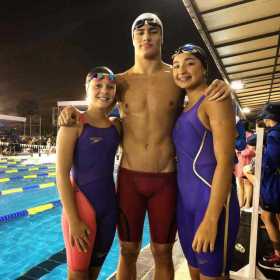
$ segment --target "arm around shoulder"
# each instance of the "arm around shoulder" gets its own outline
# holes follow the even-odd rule
[[[73,106],[66,106],[61,112],[58,118],[58,125],[61,126],[73,126],[79,123],[80,119],[81,112],[75,107]]]

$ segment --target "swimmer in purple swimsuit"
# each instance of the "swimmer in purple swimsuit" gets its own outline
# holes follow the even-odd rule
[[[97,67],[90,71],[86,80],[86,86],[88,109],[81,117],[80,123],[76,126],[70,127],[60,127],[57,138],[57,184],[63,206],[62,226],[66,250],[68,269],[68,279],[97,279],[101,267],[109,251],[115,235],[118,214],[115,187],[113,177],[114,159],[120,140],[119,132],[120,126],[117,120],[112,120],[108,118],[107,114],[115,103],[116,86],[114,74],[107,67]]]
[[[177,221],[179,237],[184,254],[187,259],[192,279],[227,279],[229,273],[232,253],[239,225],[239,207],[236,194],[236,190],[233,186],[234,147],[235,137],[235,119],[231,99],[228,98],[222,101],[211,101],[203,94],[207,87],[206,79],[207,75],[207,59],[204,50],[197,46],[190,44],[186,44],[178,49],[173,56],[173,77],[177,85],[186,91],[189,101],[176,123],[173,133],[173,139],[175,144],[177,157],[178,187]]]

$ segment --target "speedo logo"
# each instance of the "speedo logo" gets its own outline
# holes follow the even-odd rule
[[[90,140],[92,144],[95,144],[103,140],[103,138],[101,137],[91,137]]]

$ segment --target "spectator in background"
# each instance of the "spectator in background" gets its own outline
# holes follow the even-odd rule
[[[280,103],[269,103],[264,108],[261,116],[268,130],[266,136],[266,143],[264,149],[262,167],[261,196],[261,205],[263,210],[261,216],[262,220],[265,224],[268,235],[272,243],[274,250],[271,255],[263,257],[259,264],[262,268],[269,269],[276,271],[280,271],[280,231],[279,224],[280,202]]]
[[[253,187],[255,183],[254,181],[255,179],[255,158],[256,157],[252,158],[252,159],[250,164],[244,166],[243,171],[243,172],[245,176],[251,184],[252,186]],[[252,135],[246,139],[247,146],[255,152],[256,150],[256,142],[257,136],[258,135],[254,134]]]
[[[255,155],[254,150],[247,146],[246,142],[246,138],[251,137],[251,132],[246,131],[245,123],[237,118],[236,121],[236,127],[238,134],[235,144],[237,159],[238,157],[238,162],[235,166],[235,173],[237,185],[238,197],[240,207],[248,208],[251,206],[252,194],[252,185],[247,179],[243,171],[244,166],[250,164],[252,159]]]
[[[237,136],[235,142],[235,148],[237,151],[241,151],[245,149],[246,147],[246,133],[245,126],[242,120],[237,116],[236,117],[236,124]]]

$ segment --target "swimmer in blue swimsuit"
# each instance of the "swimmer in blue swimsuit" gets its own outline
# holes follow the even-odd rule
[[[81,116],[79,124],[73,127],[61,127],[58,133],[57,142],[57,184],[63,206],[62,223],[63,234],[65,243],[68,269],[68,279],[96,279],[103,263],[109,251],[115,235],[118,214],[116,192],[113,177],[114,159],[120,140],[119,130],[120,124],[115,120],[108,119],[107,114],[115,103],[116,85],[114,74],[106,67],[96,67],[87,75],[86,84],[88,107],[87,111]]]
[[[173,56],[173,77],[177,85],[186,91],[189,100],[188,104],[178,119],[173,132],[173,139],[175,144],[177,157],[178,187],[177,221],[179,237],[184,254],[187,259],[192,279],[226,279],[229,273],[232,253],[239,225],[239,207],[237,199],[236,190],[233,186],[234,147],[235,137],[235,119],[231,99],[228,98],[222,101],[209,101],[209,98],[203,95],[207,87],[206,79],[207,71],[207,60],[205,52],[200,47],[190,44],[186,44],[178,49]]]

